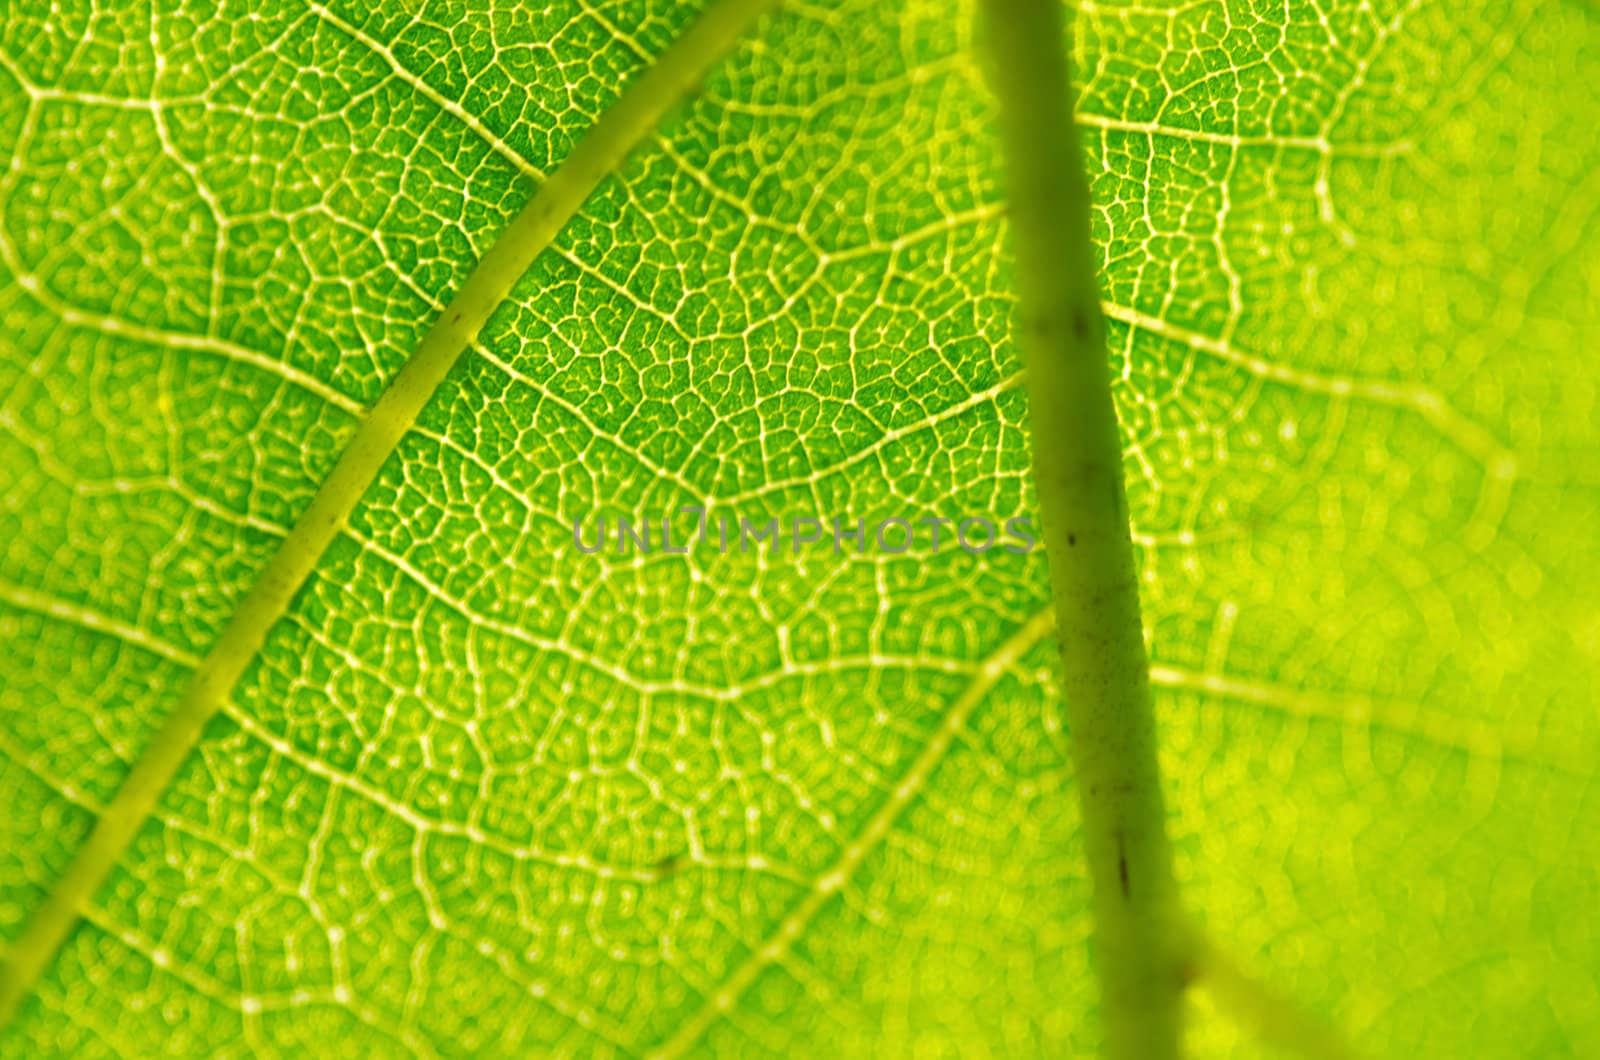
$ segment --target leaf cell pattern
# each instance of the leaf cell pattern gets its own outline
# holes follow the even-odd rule
[[[1009,517],[1033,510],[993,114],[966,5],[796,2],[762,24],[598,191],[526,274],[384,467],[0,1044],[20,1056],[277,1055],[355,1042],[366,1055],[1077,1055],[1095,1048],[1094,994],[1042,552],[580,554],[572,521],[700,508],[750,517]],[[1376,1055],[1582,1056],[1600,1052],[1594,764],[1600,760],[1593,546],[1597,391],[1582,353],[1600,305],[1594,15],[1580,4],[1294,3],[1084,4],[1075,55],[1181,883],[1207,930]],[[0,939],[20,932],[359,422],[496,234],[583,133],[694,18],[694,4],[572,1],[537,7],[492,2],[39,4],[23,1],[0,38],[0,799]],[[1196,1055],[1255,1055],[1250,1037],[1201,1005],[1191,1037]]]

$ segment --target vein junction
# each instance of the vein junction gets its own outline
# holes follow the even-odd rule
[[[670,108],[694,90],[711,66],[729,51],[772,4],[772,0],[723,0],[712,5],[605,113],[543,184],[476,266],[376,404],[368,411],[342,455],[195,671],[172,713],[147,745],[58,882],[34,913],[0,965],[0,1028],[8,1024],[158,800],[264,642],[380,470],[440,384],[517,281],[594,190],[657,125]]]

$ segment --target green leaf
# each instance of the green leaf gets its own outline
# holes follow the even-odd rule
[[[749,519],[1029,516],[1035,509],[996,123],[969,4],[792,3],[750,31],[687,93],[658,79],[699,12],[687,4],[351,4],[107,5],[19,0],[0,21],[0,928],[8,975],[55,900],[72,920],[0,1035],[4,1055],[1088,1055],[1103,1037],[1086,943],[1092,924],[1044,551],[785,549],[620,556],[577,549],[572,522],[706,505]],[[1179,897],[1207,939],[1189,998],[1188,1054],[1232,1057],[1311,1048],[1293,1011],[1371,1055],[1520,1057],[1600,1054],[1600,804],[1597,404],[1587,344],[1600,321],[1594,13],[1582,5],[1517,1],[1463,11],[1443,5],[1090,5],[1077,16],[1075,69]],[[373,436],[374,407],[491,249],[530,200],[571,213],[504,300],[481,303],[482,331],[353,489],[281,616],[241,620],[353,439]],[[260,630],[199,732],[81,903],[61,901],[70,866],[163,739],[159,735],[241,621]],[[561,166],[644,108],[595,168]],[[561,171],[594,191],[560,197]]]

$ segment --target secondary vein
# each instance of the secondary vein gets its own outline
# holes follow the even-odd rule
[[[524,272],[595,189],[659,123],[668,110],[693,91],[711,68],[777,0],[715,0],[686,32],[601,116],[484,255],[373,408],[368,412],[326,480],[252,586],[192,676],[173,711],[142,752],[59,881],[35,911],[0,963],[0,1030],[9,1025],[81,915],[86,903],[110,872],[252,660],[358,502],[435,391]]]
[[[1156,750],[1154,717],[1123,474],[1121,437],[1111,393],[1101,298],[1095,271],[1089,189],[1077,146],[1061,0],[983,0],[1007,175],[1019,301],[1019,337],[1030,407],[1033,463],[1061,648],[1065,714],[1078,785],[1084,850],[1091,881],[1095,964],[1100,986],[1105,1055],[1115,1060],[1171,1060],[1181,1054],[1180,1000],[1191,959],[1175,886]]]
[[[670,1035],[644,1052],[644,1060],[676,1060],[702,1043],[704,1034],[718,1018],[728,1012],[766,969],[781,959],[830,899],[842,892],[870,854],[877,850],[903,813],[915,802],[941,762],[961,735],[978,706],[1010,669],[1018,664],[1034,646],[1054,630],[1054,614],[1049,608],[1033,615],[979,665],[969,685],[947,705],[941,723],[855,837],[832,864],[813,880],[810,888],[763,941],[750,952]]]

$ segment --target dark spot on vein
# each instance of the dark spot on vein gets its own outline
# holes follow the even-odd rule
[[[661,859],[652,866],[652,874],[656,880],[663,879],[676,873],[680,866],[680,857],[676,854],[669,854]]]
[[[1198,980],[1200,973],[1199,962],[1192,953],[1181,956],[1177,962],[1175,971],[1177,989],[1181,991],[1188,989]]]
[[[1072,325],[1073,335],[1079,343],[1087,343],[1090,337],[1090,328],[1088,315],[1082,312],[1072,313]]]
[[[1130,897],[1130,889],[1129,874],[1124,844],[1124,838],[1121,832],[1117,832],[1119,882],[1122,894],[1125,900]]]
[[[1076,542],[1076,535],[1069,533],[1067,536],[1067,542],[1069,546],[1075,546]]]

